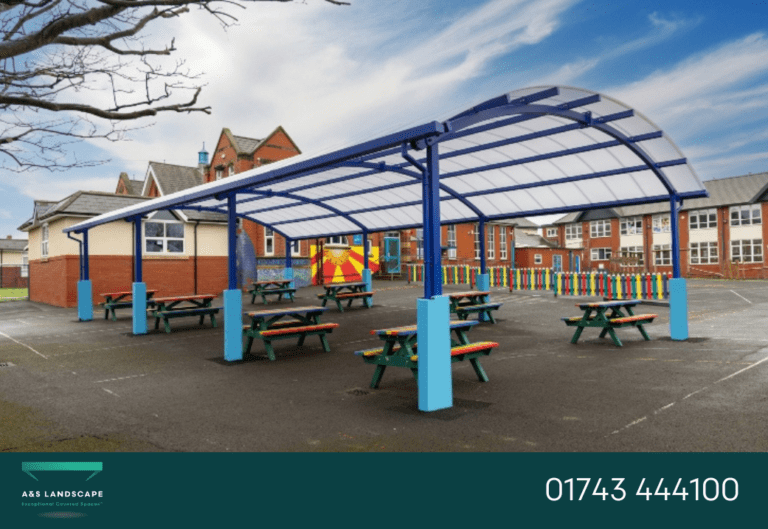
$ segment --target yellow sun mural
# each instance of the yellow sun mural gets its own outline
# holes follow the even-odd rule
[[[362,280],[362,271],[364,267],[363,245],[347,247],[324,247],[322,262],[322,274],[324,283],[336,283]],[[312,268],[312,285],[320,284],[318,276],[319,263],[317,246],[311,244],[310,253]],[[374,273],[379,270],[379,247],[374,247],[370,249],[369,260],[369,269]]]

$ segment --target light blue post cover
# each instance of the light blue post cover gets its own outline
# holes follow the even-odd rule
[[[362,270],[362,281],[366,283],[365,290],[367,292],[372,292],[372,274],[371,270],[366,268]],[[373,297],[365,298],[364,297],[364,301],[367,307],[372,307],[373,303]]]
[[[80,280],[77,284],[78,308],[78,317],[79,321],[91,321],[93,318],[92,291],[92,285],[90,280]]]
[[[226,290],[223,292],[224,306],[224,359],[227,361],[235,361],[242,360],[243,356],[242,327],[242,292],[238,289],[233,290]]]
[[[142,282],[134,282],[132,285],[132,306],[133,328],[133,334],[147,334],[147,323],[146,302],[147,298],[146,293],[146,284]]]
[[[480,291],[490,291],[490,274],[486,273],[482,274],[477,274],[477,289]],[[486,315],[482,313],[478,313],[479,321],[487,321],[488,319]],[[490,296],[485,296],[484,302],[490,301]]]
[[[294,279],[294,271],[292,267],[287,267],[285,268],[284,269],[284,277],[287,281],[288,279],[292,280]],[[295,284],[293,280],[288,286],[291,288],[295,288]]]
[[[672,340],[687,340],[689,336],[688,331],[687,302],[687,291],[686,280],[683,278],[673,278],[669,280],[670,323],[670,335]]]
[[[449,311],[449,299],[445,296],[436,296],[430,299],[421,298],[417,300],[417,322],[418,330],[417,334],[418,350],[418,404],[421,411],[429,412],[452,407],[452,386],[451,373]]]

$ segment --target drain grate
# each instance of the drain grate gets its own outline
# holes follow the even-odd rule
[[[371,392],[370,391],[360,388],[352,388],[354,389],[347,390],[345,393],[349,395],[356,396],[362,396],[367,395]]]
[[[11,367],[15,364],[13,364],[9,362],[0,362],[0,368],[7,367]]]

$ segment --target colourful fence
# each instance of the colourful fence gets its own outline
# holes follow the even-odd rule
[[[479,267],[475,267],[455,265],[442,266],[443,284],[464,284],[475,285],[477,276],[480,272]],[[491,286],[500,287],[505,287],[509,286],[509,269],[502,267],[488,267],[487,270],[489,277]],[[407,265],[407,277],[409,282],[419,282],[423,281],[424,265]]]
[[[553,272],[549,269],[514,269],[512,273],[512,284],[510,290],[553,290],[556,295],[569,295],[596,296],[614,299],[668,299],[668,281],[672,274],[665,273],[623,274],[610,274],[606,272]]]

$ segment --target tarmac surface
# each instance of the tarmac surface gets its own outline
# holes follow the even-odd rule
[[[768,450],[768,282],[688,280],[689,341],[670,340],[667,306],[641,304],[635,312],[660,315],[647,329],[653,340],[646,342],[634,328],[618,330],[625,347],[617,348],[594,329],[586,329],[577,345],[569,344],[574,329],[565,326],[560,317],[580,315],[574,303],[596,298],[554,297],[551,292],[513,292],[495,288],[491,299],[505,303],[497,313],[497,324],[481,323],[468,333],[472,341],[493,340],[501,345],[481,361],[490,380],[481,384],[467,361],[452,365],[454,407],[427,414],[418,410],[416,381],[408,369],[390,367],[376,391],[369,386],[374,367],[352,354],[356,350],[377,347],[382,343],[369,330],[416,323],[416,299],[424,293],[422,285],[384,281],[374,282],[374,307],[362,308],[358,302],[341,314],[332,306],[320,320],[341,325],[328,337],[332,352],[324,353],[316,336],[309,337],[301,348],[291,340],[275,341],[277,360],[270,363],[257,340],[247,361],[229,364],[223,361],[223,331],[195,318],[172,319],[172,333],[150,330],[147,335],[132,336],[130,310],[118,311],[118,322],[107,320],[96,306],[92,322],[78,322],[76,311],[25,301],[0,302],[0,451],[323,452],[371,451],[456,452],[762,452]],[[300,289],[295,303],[316,305],[319,286]],[[259,308],[243,295],[243,310]],[[467,286],[448,285],[444,292],[467,290]]]

